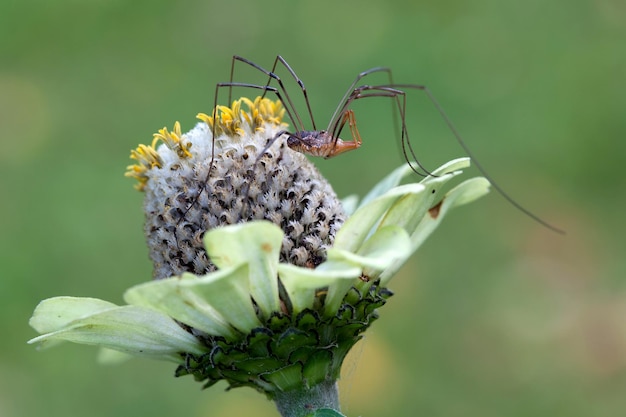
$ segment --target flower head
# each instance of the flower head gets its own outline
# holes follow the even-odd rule
[[[243,98],[234,102],[232,107],[218,106],[213,117],[203,114],[197,115],[201,121],[190,131],[181,135],[179,123],[170,134],[165,128],[159,131],[150,147],[141,144],[130,156],[140,163],[128,167],[127,176],[139,179],[139,188],[145,192],[144,206],[146,217],[145,232],[154,266],[154,277],[160,279],[188,272],[200,274],[215,270],[215,266],[207,256],[202,241],[205,232],[220,226],[264,219],[280,226],[285,234],[280,251],[280,260],[302,266],[317,267],[325,258],[325,248],[332,245],[333,237],[345,218],[340,201],[328,183],[305,156],[288,148],[283,140],[277,140],[266,149],[276,135],[287,127],[282,122],[283,110],[280,103],[258,97],[255,101]],[[157,142],[164,142],[156,149]],[[217,136],[211,137],[214,129]]]
[[[357,204],[355,197],[341,203],[328,183],[304,156],[288,148],[279,132],[283,131],[281,103],[259,98],[236,100],[230,108],[219,106],[212,117],[200,114],[201,123],[184,135],[176,123],[173,132],[159,131],[150,147],[141,145],[131,156],[138,163],[130,167],[127,175],[136,178],[145,194],[146,233],[156,280],[134,286],[125,292],[126,306],[117,306],[98,299],[59,297],[42,301],[36,310],[30,324],[42,335],[30,341],[44,345],[63,340],[97,345],[141,356],[148,356],[178,362],[177,375],[190,374],[208,386],[224,378],[231,387],[250,386],[274,398],[286,392],[305,389],[337,380],[344,356],[378,315],[377,311],[391,294],[386,285],[408,257],[419,247],[452,207],[473,201],[487,192],[489,183],[483,178],[472,178],[447,191],[444,186],[470,164],[467,158],[450,161],[419,183],[400,184],[412,171],[409,166],[400,167],[379,183]]]

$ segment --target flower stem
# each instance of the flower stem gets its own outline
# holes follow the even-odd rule
[[[281,416],[286,417],[303,417],[314,412],[316,410],[322,408],[328,408],[339,411],[339,400],[338,389],[336,381],[326,380],[312,387],[284,392],[277,392],[274,399]]]

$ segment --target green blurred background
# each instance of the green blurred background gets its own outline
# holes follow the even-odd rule
[[[196,113],[211,111],[214,83],[228,80],[231,56],[237,53],[269,68],[277,54],[282,54],[305,81],[319,125],[323,125],[356,73],[377,65],[392,66],[396,82],[428,84],[487,170],[508,192],[534,212],[568,231],[563,238],[527,218],[496,194],[454,212],[391,284],[396,294],[346,365],[342,383],[343,409],[349,416],[626,416],[626,279],[623,163],[626,155],[626,4],[621,0],[444,1],[187,1],[4,1],[0,3],[0,272],[0,416],[207,416],[276,415],[273,405],[250,389],[223,392],[224,384],[203,392],[191,378],[174,379],[172,364],[135,360],[120,366],[98,366],[95,349],[72,344],[40,353],[24,342],[36,334],[26,323],[38,300],[56,295],[94,296],[120,303],[124,288],[151,278],[151,269],[142,235],[142,196],[123,175],[131,148],[150,141],[154,131],[180,120],[185,131],[194,126]],[[317,164],[341,194],[363,193],[403,160],[393,129],[389,102],[365,99],[355,107],[364,144],[360,150]],[[407,116],[412,140],[421,160],[430,167],[464,154],[424,96],[411,94]],[[263,83],[265,78],[242,67],[237,75],[240,81]]]

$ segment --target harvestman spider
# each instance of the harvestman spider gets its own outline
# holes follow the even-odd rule
[[[347,90],[333,114],[329,122],[326,130],[318,130],[312,112],[306,88],[301,80],[287,62],[281,56],[277,56],[270,72],[260,66],[240,56],[233,56],[231,67],[231,81],[227,83],[220,83],[216,84],[215,103],[216,105],[219,89],[225,87],[229,87],[229,103],[231,99],[232,87],[242,87],[263,90],[262,98],[269,92],[274,93],[283,105],[292,124],[297,129],[294,133],[284,130],[279,132],[270,140],[259,156],[263,155],[280,136],[287,134],[287,145],[292,149],[308,155],[330,158],[360,147],[362,140],[357,128],[354,113],[349,107],[352,102],[358,99],[373,97],[385,97],[394,98],[401,115],[402,125],[402,145],[405,156],[407,148],[415,162],[426,174],[418,172],[411,163],[411,168],[420,176],[432,175],[420,163],[415,156],[409,141],[405,121],[406,93],[396,87],[415,88],[423,89],[423,86],[393,84],[390,69],[385,67],[376,67],[360,73]],[[311,122],[312,130],[307,130],[288,93],[280,77],[275,74],[278,63],[282,64],[288,71],[301,88]],[[242,62],[258,70],[268,76],[268,82],[264,85],[233,82],[235,62]],[[360,80],[368,75],[377,72],[384,72],[388,74],[390,84],[382,85],[358,85]],[[351,131],[352,141],[344,141],[339,136],[347,123]],[[273,79],[278,83],[279,88],[272,87],[270,84]],[[401,102],[398,97],[403,97]]]
[[[488,179],[492,186],[513,206],[540,224],[558,233],[565,233],[560,229],[556,228],[522,206],[493,181],[491,177],[477,160],[441,106],[426,86],[417,84],[393,83],[391,69],[386,67],[375,67],[360,73],[351,84],[335,109],[325,130],[318,130],[314,119],[305,85],[288,63],[279,55],[275,59],[271,72],[249,60],[239,56],[233,56],[231,66],[230,81],[216,84],[213,109],[217,108],[219,89],[229,88],[229,104],[231,99],[233,87],[263,90],[262,98],[269,92],[275,94],[282,104],[295,130],[291,132],[284,130],[269,138],[266,146],[257,157],[257,162],[278,138],[287,134],[287,145],[292,149],[305,154],[330,158],[360,147],[363,142],[357,128],[354,112],[349,106],[356,100],[374,97],[387,97],[393,99],[401,120],[401,141],[402,151],[412,170],[420,176],[432,175],[419,161],[410,143],[406,123],[406,89],[412,89],[424,92],[444,121],[461,147],[471,159],[478,170]],[[307,130],[280,77],[274,73],[279,63],[288,71],[301,89],[310,119],[312,130]],[[233,81],[235,62],[245,63],[268,76],[268,82],[264,85]],[[360,83],[369,74],[385,72],[389,80],[388,84],[369,85]],[[209,181],[215,156],[213,149],[211,157],[209,172],[202,188],[188,210],[195,204]],[[343,141],[339,136],[347,123],[352,137],[352,141]],[[216,125],[214,122],[212,130],[214,141]],[[276,81],[278,87],[271,86],[272,80]],[[409,154],[414,162],[408,159]],[[419,171],[416,166],[424,172]]]

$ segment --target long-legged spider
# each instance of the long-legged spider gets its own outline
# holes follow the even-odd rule
[[[410,89],[422,91],[427,97],[441,116],[457,141],[473,162],[474,166],[488,179],[494,189],[516,208],[537,222],[554,231],[563,234],[562,230],[545,221],[524,207],[515,200],[496,183],[477,160],[435,97],[425,85],[400,83],[393,82],[391,69],[386,67],[375,67],[360,73],[349,86],[333,113],[325,130],[318,130],[311,108],[306,87],[285,59],[280,55],[276,57],[270,72],[259,65],[241,56],[233,56],[231,64],[230,81],[216,84],[214,100],[214,110],[217,106],[219,90],[228,87],[230,103],[233,87],[262,90],[262,97],[269,93],[274,94],[281,102],[294,128],[293,132],[282,130],[269,139],[267,145],[257,157],[257,162],[278,138],[287,135],[286,144],[292,149],[305,154],[330,158],[360,147],[362,142],[356,123],[354,112],[350,107],[356,100],[375,97],[391,98],[400,117],[400,131],[402,151],[412,170],[420,176],[433,175],[422,165],[412,147],[409,137],[406,123],[407,95],[406,90]],[[298,84],[305,101],[312,129],[307,130],[282,80],[275,72],[280,63]],[[269,77],[267,83],[263,85],[233,81],[236,62],[247,64]],[[363,79],[372,74],[381,72],[387,74],[389,80],[387,84],[368,85],[361,83]],[[193,206],[208,183],[215,156],[213,149],[211,157],[209,172],[202,188],[189,208]],[[347,123],[351,134],[351,140],[345,141],[339,136]],[[212,130],[214,142],[216,125],[214,122]],[[277,88],[271,85],[272,81],[278,83]]]
[[[231,82],[217,83],[215,94],[216,104],[220,88],[229,88],[229,103],[231,98],[233,87],[240,87],[257,89],[263,91],[263,97],[269,92],[275,94],[282,104],[295,130],[291,132],[286,130],[278,132],[268,143],[261,155],[281,136],[287,135],[287,145],[292,149],[308,155],[330,158],[354,149],[358,149],[362,145],[362,140],[357,128],[354,112],[349,106],[355,101],[363,98],[380,97],[393,98],[400,113],[402,144],[403,152],[408,162],[407,151],[411,155],[415,164],[411,164],[411,168],[420,176],[431,175],[429,171],[423,167],[416,157],[409,140],[406,125],[406,93],[397,87],[424,89],[422,85],[401,85],[393,83],[390,69],[386,67],[376,67],[360,73],[351,84],[340,101],[324,130],[319,130],[316,125],[305,85],[284,58],[277,56],[275,60],[271,72],[255,63],[240,56],[233,56],[231,67]],[[299,85],[305,101],[312,129],[308,131],[284,85],[282,80],[275,72],[279,63],[283,65]],[[269,76],[266,85],[260,85],[247,83],[233,82],[235,62],[242,62]],[[388,75],[389,83],[378,85],[359,85],[361,79],[376,72],[383,72]],[[346,141],[340,138],[341,132],[347,123],[351,133],[351,141]],[[278,83],[278,88],[271,86],[272,79]],[[415,165],[425,172],[417,171]],[[444,115],[442,109],[437,109]]]

